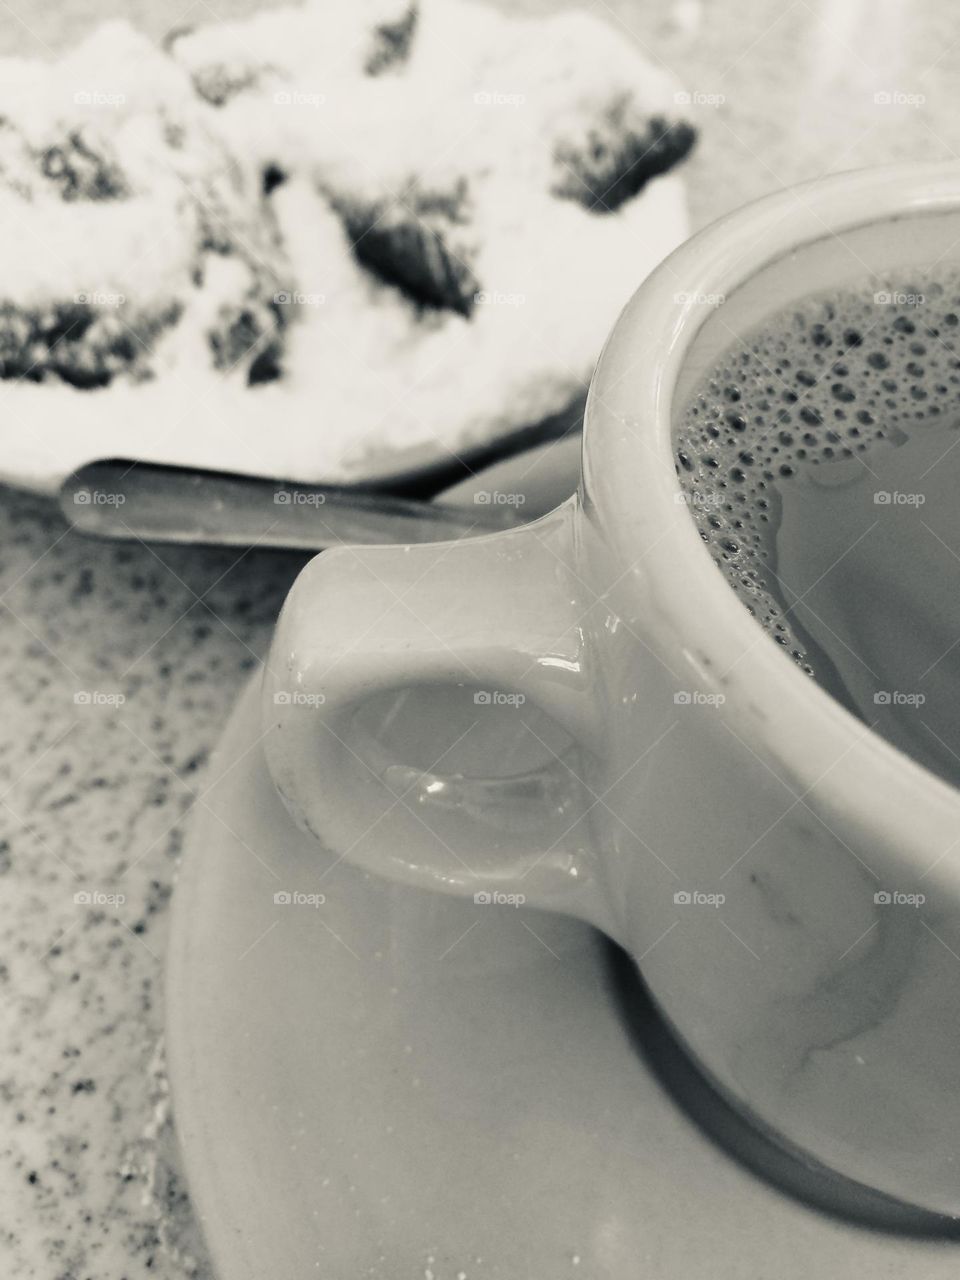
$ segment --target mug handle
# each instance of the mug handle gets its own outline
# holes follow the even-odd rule
[[[505,894],[536,906],[563,910],[606,927],[590,813],[599,800],[585,779],[598,755],[603,731],[582,584],[574,573],[574,541],[581,517],[575,496],[539,521],[509,531],[451,542],[409,546],[340,547],[325,551],[305,566],[283,606],[264,676],[263,713],[265,754],[274,782],[294,820],[340,858],[397,881],[488,901]],[[514,704],[528,732],[527,704],[533,704],[556,721],[572,741],[571,752],[543,753],[547,763],[525,774],[480,778],[442,773],[442,758],[431,768],[393,759],[373,733],[363,731],[359,709],[371,696],[440,684],[454,686]],[[501,759],[511,746],[508,724]]]

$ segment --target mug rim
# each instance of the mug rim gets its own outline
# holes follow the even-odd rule
[[[960,792],[853,715],[804,672],[747,611],[714,562],[685,504],[674,464],[673,396],[687,353],[713,309],[698,300],[728,295],[784,255],[844,232],[914,214],[960,212],[960,163],[907,162],[854,170],[789,187],[756,200],[710,224],[678,248],[640,285],[625,307],[606,342],[591,383],[584,423],[583,482],[585,512],[625,568],[616,586],[650,611],[638,617],[675,650],[678,645],[705,683],[728,692],[719,712],[743,744],[802,798],[816,790],[817,806],[846,824],[857,823],[896,857],[938,854],[937,874],[960,892],[960,855],[945,857],[960,841]]]

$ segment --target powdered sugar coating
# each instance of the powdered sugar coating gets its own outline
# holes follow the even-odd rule
[[[123,24],[110,24],[57,64],[4,62],[0,105],[14,129],[0,132],[0,205],[11,234],[0,245],[1,299],[27,308],[81,294],[178,303],[177,322],[153,337],[147,362],[154,379],[130,392],[115,378],[94,411],[54,380],[5,388],[12,422],[31,422],[4,451],[20,473],[84,457],[77,443],[90,428],[107,451],[315,479],[349,479],[403,459],[456,452],[559,411],[584,391],[605,334],[631,291],[688,230],[678,180],[631,162],[638,195],[610,180],[609,206],[596,203],[606,164],[618,164],[624,128],[681,152],[690,143],[674,101],[677,87],[605,22],[577,12],[522,20],[465,0],[315,2],[178,35],[161,51]],[[76,129],[119,179],[103,198],[64,198],[63,183],[44,176],[42,159]],[[375,271],[366,227],[387,228],[398,223],[387,253],[417,232],[451,287],[418,297],[416,274]],[[425,234],[423,208],[455,210],[430,219]],[[82,193],[102,191],[95,167]]]

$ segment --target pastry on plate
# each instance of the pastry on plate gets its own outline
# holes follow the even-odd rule
[[[547,18],[517,18],[468,0],[320,0],[173,34],[160,49],[124,24],[108,24],[54,65],[8,59],[0,66],[0,201],[6,233],[0,251],[0,396],[6,413],[0,441],[0,473],[31,479],[105,452],[308,479],[347,480],[400,471],[428,458],[458,453],[561,410],[582,392],[604,336],[633,287],[687,233],[682,190],[673,169],[690,151],[694,132],[678,111],[679,87],[601,19],[574,11]]]

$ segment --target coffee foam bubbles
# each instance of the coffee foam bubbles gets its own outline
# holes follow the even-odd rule
[[[782,487],[837,463],[859,459],[868,470],[871,453],[899,444],[925,422],[941,422],[948,405],[960,406],[960,280],[945,283],[942,276],[935,282],[875,282],[862,290],[815,295],[776,314],[728,348],[695,390],[675,426],[675,454],[681,487],[701,535],[732,588],[765,629],[812,675],[810,659],[769,585],[775,579],[777,528]]]

